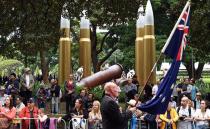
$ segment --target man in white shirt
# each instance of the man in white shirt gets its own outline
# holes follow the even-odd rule
[[[195,110],[194,112],[193,108],[189,108],[187,104],[188,102],[188,97],[184,96],[183,98],[182,96],[181,102],[181,106],[177,108],[177,112],[179,116],[179,120],[177,128],[180,129],[194,129],[191,127],[193,127],[192,123],[194,114]]]
[[[31,75],[31,71],[30,68],[25,68],[25,72],[21,78],[20,80],[21,88],[21,95],[23,98],[23,102],[26,106],[28,99],[32,97],[32,91],[34,84],[34,78],[32,74]]]

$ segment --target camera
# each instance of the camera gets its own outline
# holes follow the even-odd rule
[[[188,116],[184,115],[182,116],[181,116],[178,118],[182,121]]]

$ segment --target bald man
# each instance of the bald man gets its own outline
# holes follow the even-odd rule
[[[188,106],[188,104],[189,98],[185,96],[183,96],[181,100],[181,106],[177,108],[177,112],[179,116],[179,120],[178,124],[177,129],[193,129],[192,126],[193,128],[192,124],[194,113],[194,109]]]
[[[132,112],[133,114],[136,110],[136,108],[131,108],[125,112],[121,113],[119,105],[116,102],[117,97],[119,96],[120,88],[116,84],[112,82],[109,82],[105,84],[104,88],[105,92],[105,96],[103,98],[101,106],[102,119],[103,129],[126,129],[128,121],[132,116]]]

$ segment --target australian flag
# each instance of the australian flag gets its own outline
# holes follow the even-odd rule
[[[174,84],[176,80],[182,58],[183,52],[187,44],[187,41],[186,36],[188,35],[189,31],[189,17],[190,7],[189,3],[187,3],[178,21],[177,20],[178,24],[175,25],[175,29],[174,33],[172,30],[172,33],[168,43],[167,42],[162,51],[162,53],[172,58],[173,60],[172,64],[171,64],[170,68],[164,78],[160,84],[158,88],[158,91],[154,97],[150,100],[138,107],[141,110],[155,115],[158,114],[164,114],[166,111],[168,106],[169,100],[170,102],[172,92],[174,87]]]

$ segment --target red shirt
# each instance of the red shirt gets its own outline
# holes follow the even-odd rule
[[[74,88],[74,82],[72,81],[67,81],[66,84],[66,88],[69,90],[73,90]]]

